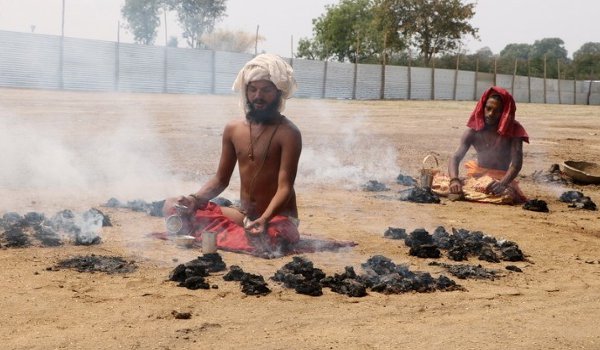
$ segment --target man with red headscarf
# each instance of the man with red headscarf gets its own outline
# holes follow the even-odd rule
[[[459,147],[450,159],[448,167],[449,177],[443,176],[437,176],[432,187],[433,192],[443,195],[463,196],[465,200],[503,204],[513,204],[525,202],[526,198],[521,191],[515,179],[522,168],[523,156],[523,141],[529,142],[529,138],[524,128],[515,119],[516,108],[514,99],[507,91],[500,87],[494,86],[485,91],[476,106],[467,123],[468,128],[462,136]],[[467,178],[459,178],[459,165],[471,146],[477,151],[477,160],[466,161]]]

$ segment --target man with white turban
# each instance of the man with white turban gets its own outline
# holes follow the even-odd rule
[[[287,118],[281,114],[285,106],[285,100],[291,97],[297,88],[292,67],[280,57],[269,54],[262,54],[247,62],[236,78],[232,89],[240,92],[245,117],[229,122],[225,127],[222,139],[222,151],[217,173],[196,193],[167,200],[164,208],[165,214],[173,214],[177,203],[190,209],[183,214],[190,215],[190,232],[200,242],[204,231],[217,232],[217,247],[224,250],[249,252],[257,255],[276,256],[285,253],[285,249],[299,240],[298,215],[294,185],[302,144],[300,130]],[[210,201],[227,188],[236,164],[238,164],[241,183],[239,208],[220,206]]]

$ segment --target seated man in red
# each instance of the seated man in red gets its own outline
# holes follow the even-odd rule
[[[277,55],[262,54],[249,61],[239,73],[234,83],[234,89],[240,92],[246,116],[232,121],[225,126],[222,138],[222,150],[216,174],[194,194],[167,200],[163,211],[167,214],[174,214],[176,204],[189,208],[187,214],[191,215],[192,234],[201,241],[203,231],[217,232],[217,247],[224,250],[243,251],[259,255],[276,256],[288,246],[299,241],[298,214],[294,184],[302,146],[301,133],[293,122],[280,113],[285,108],[285,101],[297,89],[291,66]],[[228,187],[236,163],[239,167],[240,185],[240,208],[221,207],[210,201]]]
[[[515,179],[522,168],[523,156],[523,141],[529,142],[528,136],[524,128],[515,119],[516,106],[513,97],[504,89],[495,86],[488,89],[482,96],[471,115],[467,125],[468,129],[464,133],[461,139],[459,147],[450,159],[448,168],[449,176],[439,175],[434,178],[432,190],[441,195],[463,196],[467,200],[503,204],[514,204],[521,203],[526,200]],[[477,153],[477,160],[470,160],[465,163],[467,174],[466,178],[459,178],[459,164],[472,145]]]

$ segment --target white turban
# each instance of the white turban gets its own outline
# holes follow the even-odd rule
[[[247,113],[247,103],[246,86],[251,82],[261,80],[267,80],[272,82],[281,92],[281,96],[278,111],[281,112],[285,109],[285,100],[291,97],[297,88],[296,80],[293,75],[293,69],[285,60],[278,56],[271,54],[262,54],[247,62],[238,74],[232,88],[235,91],[241,92],[241,105]]]

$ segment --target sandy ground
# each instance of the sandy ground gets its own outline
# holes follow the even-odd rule
[[[352,298],[325,290],[321,297],[302,296],[269,280],[272,293],[263,297],[245,297],[237,282],[224,282],[221,273],[208,278],[218,289],[189,291],[166,279],[177,264],[194,259],[201,251],[146,237],[149,232],[165,230],[163,219],[128,210],[99,207],[110,198],[152,201],[193,191],[216,169],[222,127],[231,118],[240,115],[236,97],[139,94],[87,93],[0,89],[0,145],[7,154],[0,167],[0,213],[38,211],[51,215],[62,209],[84,210],[94,206],[106,212],[114,224],[102,230],[103,243],[93,246],[0,248],[0,349],[541,349],[600,349],[600,212],[570,208],[557,197],[566,190],[579,190],[600,205],[600,186],[566,186],[534,182],[531,174],[567,159],[600,162],[600,107],[518,104],[517,117],[530,133],[531,143],[526,145],[524,166],[519,179],[526,195],[547,201],[550,213],[529,212],[518,206],[499,206],[442,200],[441,204],[417,204],[393,199],[402,187],[394,182],[399,173],[416,177],[427,152],[438,152],[442,169],[456,146],[474,102],[290,100],[285,114],[302,130],[304,147],[297,183],[302,232],[328,238],[357,241],[358,246],[344,252],[323,252],[303,255],[328,274],[341,273],[348,264],[360,271],[360,264],[380,253],[415,270],[448,275],[442,268],[428,265],[431,260],[412,257],[402,242],[382,238],[387,227],[434,229],[439,226],[469,229],[517,242],[530,261],[516,263],[523,273],[505,271],[506,262],[494,264],[471,258],[468,263],[500,270],[503,276],[494,280],[455,279],[466,291],[385,295],[373,292],[363,298]],[[89,254],[120,256],[135,263],[139,268],[130,274],[80,273],[69,269],[48,270],[62,259]],[[223,261],[268,278],[292,257],[269,260],[224,252]],[[371,179],[385,183],[392,190],[379,193],[361,191],[361,184]],[[191,312],[190,320],[175,319],[171,312]],[[236,199],[236,178],[225,196]]]

